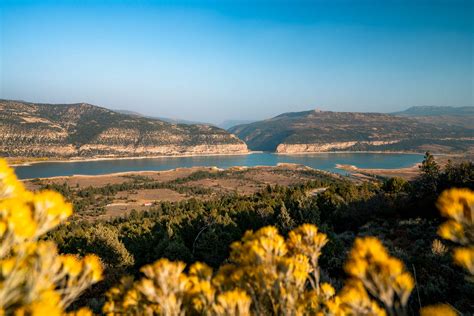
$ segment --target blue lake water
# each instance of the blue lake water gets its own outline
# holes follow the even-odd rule
[[[326,153],[295,155],[280,155],[272,153],[253,153],[247,155],[215,156],[171,157],[136,159],[127,159],[92,161],[60,162],[47,162],[34,164],[27,166],[19,166],[15,168],[18,177],[22,179],[59,176],[82,175],[94,175],[133,171],[159,171],[185,167],[204,166],[215,166],[221,168],[228,168],[234,166],[274,166],[280,163],[293,163],[305,165],[313,168],[343,174],[348,172],[336,168],[336,164],[343,164],[354,165],[361,168],[376,168],[393,169],[407,167],[422,161],[423,156],[418,154],[389,154],[367,153]]]

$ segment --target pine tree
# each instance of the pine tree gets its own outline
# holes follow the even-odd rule
[[[281,232],[285,233],[291,230],[295,227],[295,223],[293,219],[291,217],[284,203],[281,205],[279,213],[277,217],[277,224]]]

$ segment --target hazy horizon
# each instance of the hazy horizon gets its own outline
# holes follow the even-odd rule
[[[299,2],[269,1],[246,2],[238,1],[215,2],[211,1],[166,2],[152,1],[130,2],[85,1],[80,3],[51,1],[5,1],[0,4],[0,98],[42,103],[90,103],[111,109],[135,111],[148,116],[176,118],[217,124],[226,120],[261,120],[286,112],[311,110],[317,108],[322,110],[368,112],[395,112],[414,106],[473,106],[474,44],[474,5],[472,1],[358,1],[303,1]]]

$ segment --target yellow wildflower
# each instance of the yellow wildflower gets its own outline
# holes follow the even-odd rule
[[[0,280],[0,312],[10,315],[47,315],[51,316],[63,314],[65,308],[91,284],[99,280],[102,270],[100,263],[96,257],[88,256],[82,261],[71,255],[59,255],[56,245],[52,242],[38,241],[41,235],[60,223],[64,219],[72,213],[71,205],[65,202],[60,194],[49,191],[34,193],[25,190],[22,183],[18,181],[11,168],[7,166],[4,160],[0,159]],[[91,314],[84,311],[78,311],[77,315],[86,315]]]
[[[17,197],[22,195],[25,190],[23,185],[16,177],[14,173],[12,168],[10,168],[4,159],[0,159],[0,200],[3,199]]]
[[[375,302],[370,298],[366,291],[362,282],[355,280],[350,280],[342,290],[339,296],[340,300],[339,306],[344,312],[344,314],[355,315],[376,315],[385,316],[386,312]]]
[[[335,290],[331,284],[327,283],[322,283],[320,287],[321,289],[322,295],[323,295],[325,299],[328,299],[335,295]]]
[[[298,287],[303,286],[308,276],[310,270],[310,266],[307,257],[303,255],[298,255],[291,257],[287,258],[283,258],[279,261],[277,266],[278,272],[282,274],[282,279],[287,282],[291,282]]]
[[[52,191],[43,191],[34,195],[33,200],[34,209],[35,217],[36,221],[40,224],[40,228],[41,234],[51,229],[56,226],[63,221],[72,214],[72,206],[70,203],[66,203],[63,197],[59,193]]]
[[[251,300],[249,296],[243,291],[239,289],[235,289],[237,290],[228,291],[221,294],[217,296],[217,302],[213,308],[213,314],[217,315],[236,316],[245,316],[250,315],[250,310]]]
[[[7,228],[7,222],[4,220],[0,220],[0,238],[4,235],[7,230],[8,226]]]
[[[422,316],[457,316],[458,314],[449,306],[445,304],[438,304],[436,305],[424,307],[421,309],[420,314]]]
[[[60,257],[64,268],[66,272],[70,275],[74,277],[78,276],[81,273],[82,269],[82,262],[74,255],[66,254],[68,255],[63,255]]]
[[[53,290],[47,290],[42,292],[39,297],[35,301],[28,305],[19,309],[14,313],[17,315],[21,315],[42,316],[46,315],[51,316],[58,316],[62,315],[62,310],[60,306],[60,297],[58,293]]]
[[[437,203],[442,215],[451,219],[441,225],[438,230],[438,234],[442,237],[458,243],[467,247],[458,248],[454,249],[453,257],[455,263],[464,268],[472,275],[474,275],[474,192],[468,189],[451,189],[443,192],[439,198]]]
[[[138,304],[139,304],[139,294],[137,290],[136,289],[132,289],[128,291],[127,291],[124,297],[123,303],[123,307],[127,309]],[[143,280],[143,284],[145,284],[147,285],[144,286],[152,286],[151,284],[147,284],[151,282],[150,280]]]
[[[31,210],[29,206],[21,200],[11,198],[0,201],[0,214],[6,219],[8,223],[8,227],[12,230],[16,237],[24,240],[25,239],[33,237],[36,233],[37,225],[33,218]]]
[[[472,247],[460,248],[456,248],[453,255],[455,263],[464,268],[472,275],[474,275],[474,246],[470,246]]]
[[[198,262],[192,265],[189,270],[189,275],[198,277],[200,279],[206,280],[210,280],[212,276],[212,268],[211,268],[205,264]]]
[[[84,266],[91,274],[93,282],[97,282],[101,280],[102,278],[102,274],[103,270],[102,265],[99,258],[95,255],[86,255],[83,260]]]
[[[463,225],[459,223],[454,220],[449,220],[439,226],[438,231],[438,235],[445,239],[457,242],[464,242],[465,240],[465,234]]]
[[[379,240],[373,237],[367,237],[363,238],[357,238],[351,251],[345,267],[346,272],[365,287],[370,294],[378,298],[385,304],[387,308],[403,308],[406,304],[414,286],[414,282],[409,273],[405,272],[403,264],[400,260],[389,256],[387,251]]]
[[[346,313],[341,305],[342,303],[340,297],[336,296],[324,302],[325,306],[328,312],[329,313],[319,313],[316,315],[325,315],[344,316],[348,314]]]
[[[438,200],[437,205],[440,210],[442,215],[446,217],[451,218],[455,220],[460,223],[473,224],[474,218],[474,193],[468,189],[458,189],[457,188],[453,189],[445,190],[440,196]]]
[[[11,257],[9,258],[7,258],[0,261],[0,275],[5,276],[10,274],[13,270],[17,264],[15,258]]]
[[[93,316],[93,315],[92,311],[87,308],[80,308],[82,309],[65,314],[68,316]]]
[[[319,233],[317,227],[313,225],[309,224],[304,224],[289,233],[288,238],[288,247],[295,252],[304,254],[310,258],[316,255],[319,256],[321,248],[328,242],[327,237],[324,233]]]
[[[236,242],[231,245],[232,252],[231,253],[231,260],[242,263],[257,263],[261,264],[265,263],[269,263],[276,257],[284,256],[287,252],[287,250],[284,238],[278,234],[278,231],[275,227],[269,226],[261,229],[254,233],[250,231],[246,232],[241,242]]]

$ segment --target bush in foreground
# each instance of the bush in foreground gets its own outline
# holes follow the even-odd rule
[[[66,203],[60,194],[50,191],[45,191],[34,193],[27,191],[4,161],[0,159],[0,315],[46,315],[51,316],[63,314],[65,309],[87,288],[101,279],[102,269],[98,256],[89,255],[82,258],[72,255],[59,255],[55,243],[39,240],[43,235],[63,221],[73,212],[70,204]],[[89,313],[86,309],[80,313]]]

